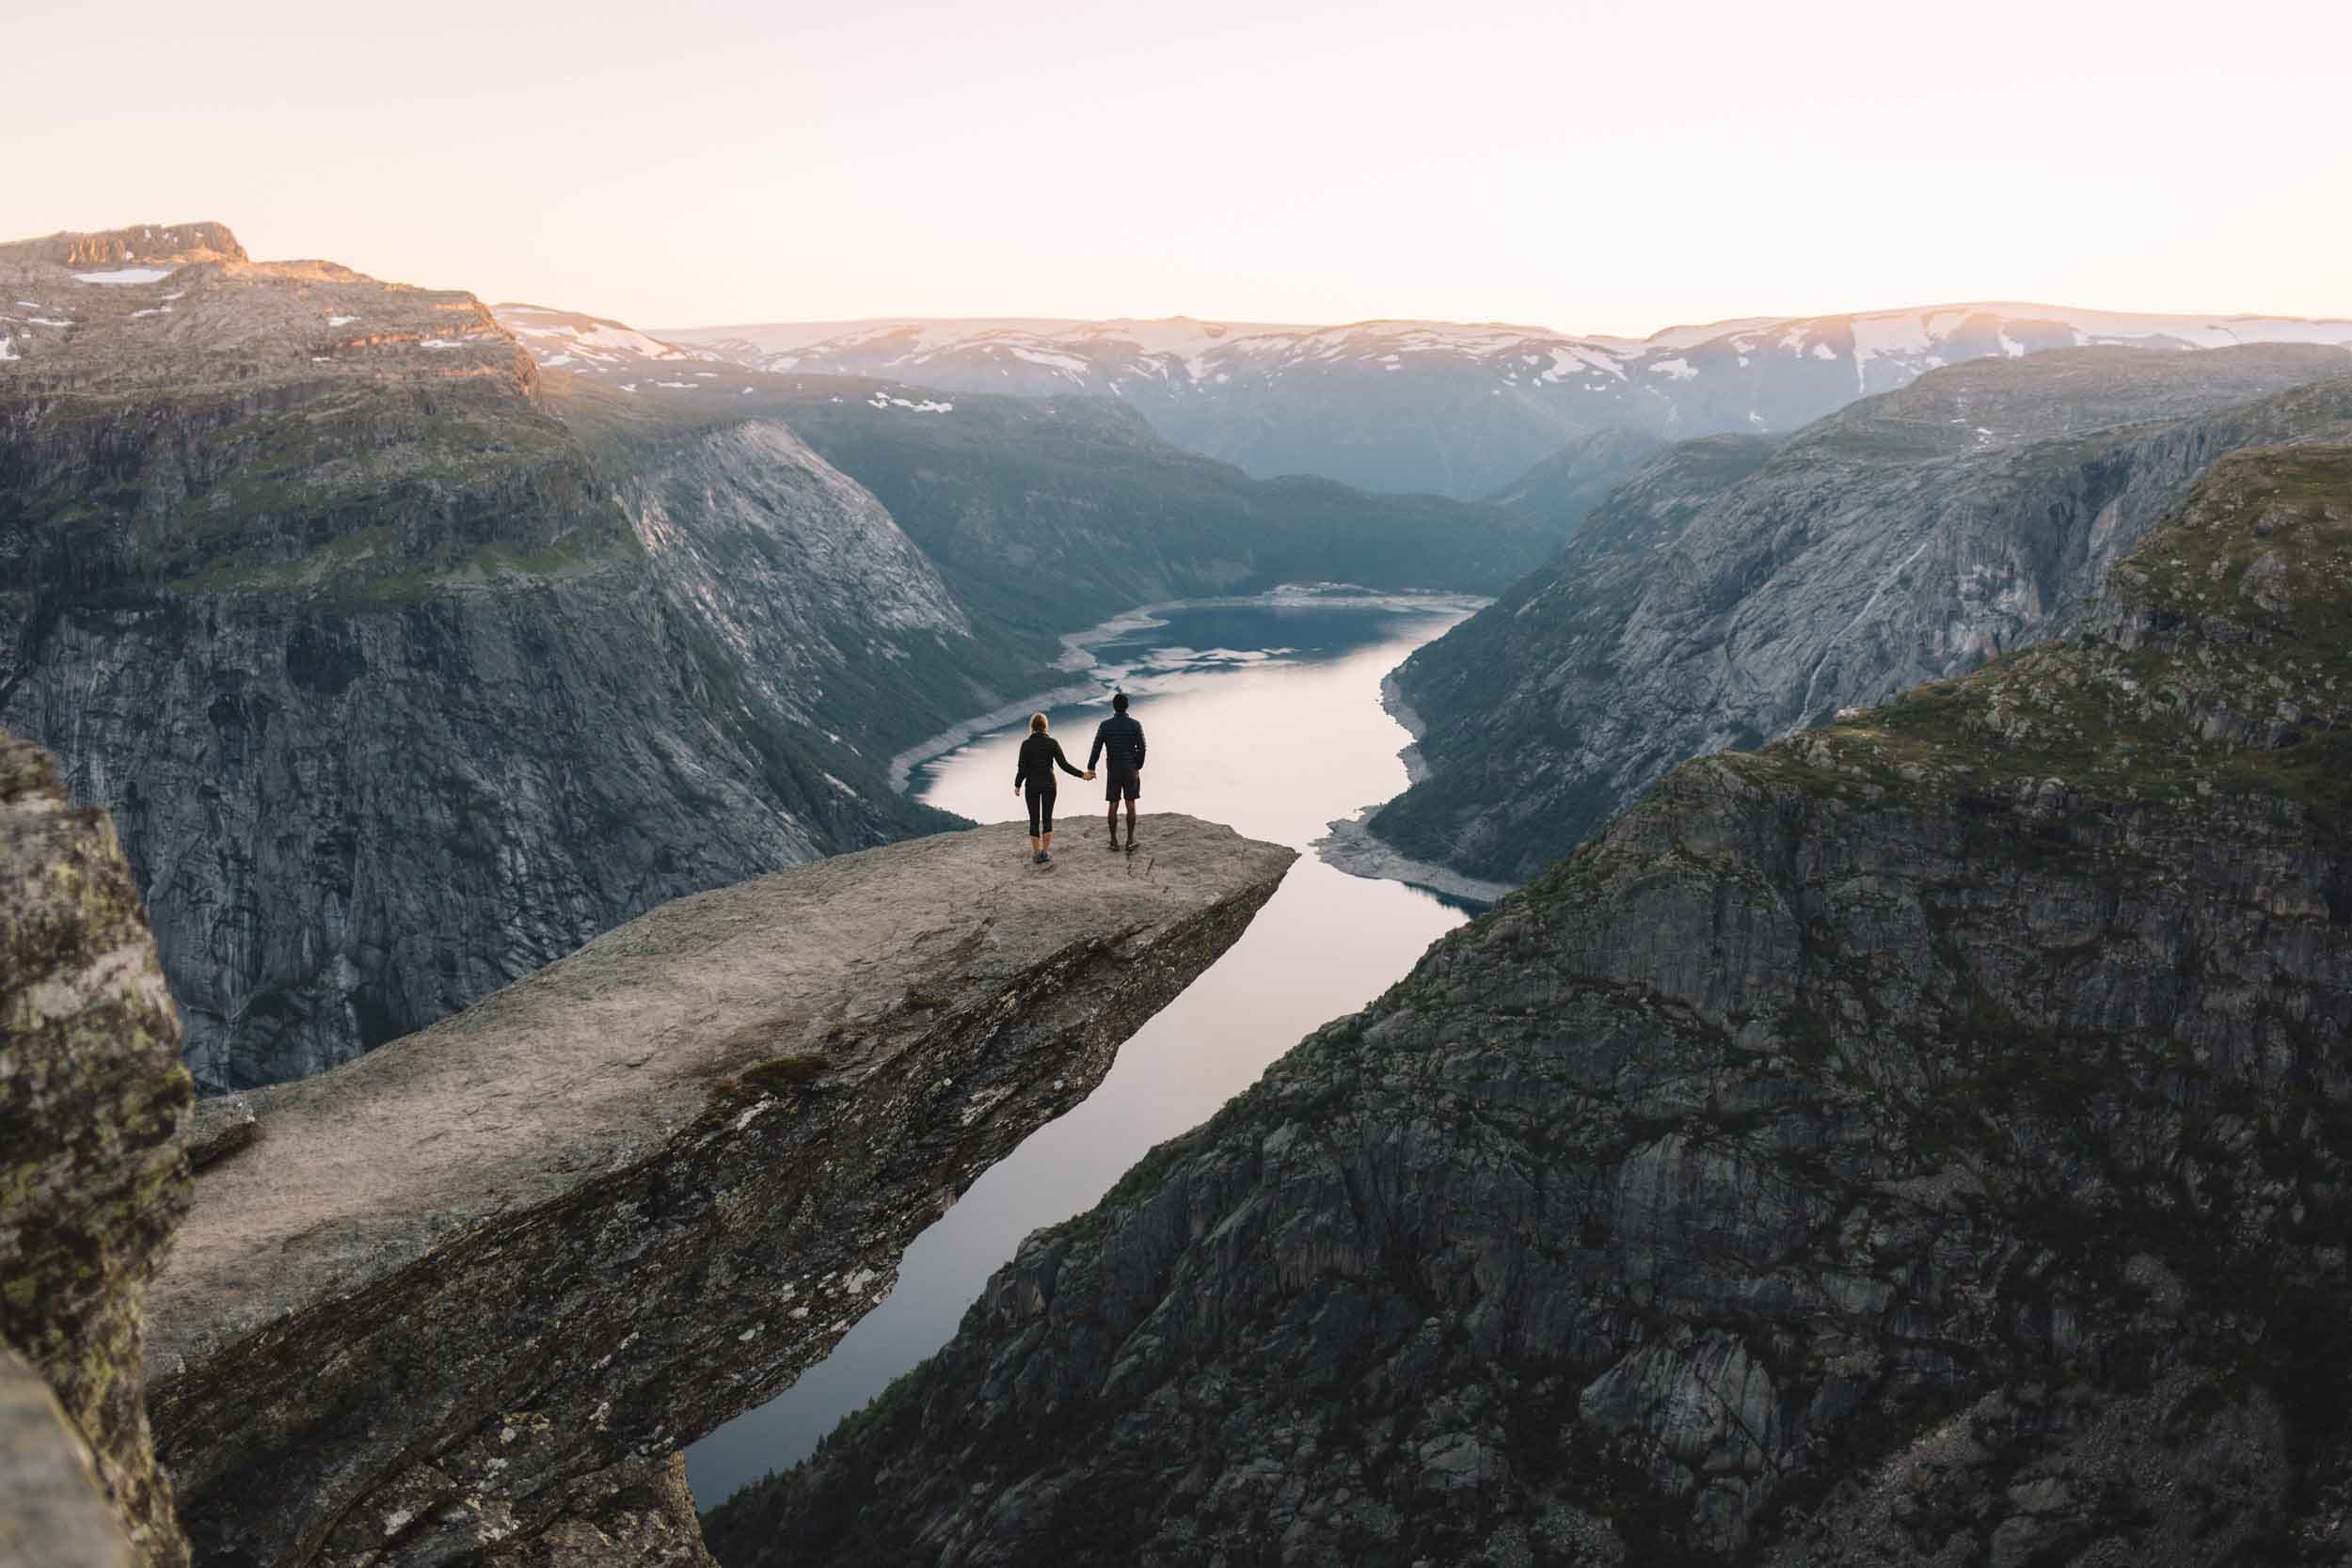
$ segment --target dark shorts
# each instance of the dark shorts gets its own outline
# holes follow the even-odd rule
[[[1122,799],[1133,800],[1139,799],[1140,785],[1140,770],[1126,770],[1111,769],[1106,775],[1106,800],[1115,802]]]
[[[1030,788],[1025,792],[1029,815],[1029,832],[1032,837],[1054,831],[1053,815],[1057,792],[1054,788],[1040,789]]]

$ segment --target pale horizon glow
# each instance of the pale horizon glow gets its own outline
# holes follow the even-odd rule
[[[1983,3],[1961,17],[1873,4],[1366,4],[1268,8],[1259,0],[1206,0],[1180,13],[1050,3],[833,6],[691,0],[657,11],[606,1],[344,8],[261,0],[214,9],[120,0],[94,28],[85,8],[33,0],[13,33],[39,41],[38,66],[11,83],[10,178],[0,238],[210,218],[228,224],[257,258],[326,257],[381,277],[612,316],[643,327],[909,317],[1161,318],[1327,324],[1386,317],[1509,323],[1638,337],[1671,325],[2000,299],[2116,310],[2352,316],[2352,146],[2339,121],[2352,92],[2352,6]]]

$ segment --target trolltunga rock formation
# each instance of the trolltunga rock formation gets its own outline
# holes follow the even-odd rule
[[[790,1382],[890,1289],[903,1247],[993,1161],[1091,1089],[1127,1037],[1227,948],[1279,883],[1295,854],[1181,816],[1155,816],[1145,854],[1076,856],[1041,872],[1013,824],[930,837],[819,863],[666,904],[453,1018],[318,1077],[249,1096],[256,1135],[200,1172],[190,1219],[155,1294],[151,1356],[158,1433],[199,1561],[266,1567],[575,1561],[593,1545],[617,1561],[698,1560],[677,1484],[677,1449]]]

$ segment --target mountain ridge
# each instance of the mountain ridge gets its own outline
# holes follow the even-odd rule
[[[825,336],[807,325],[675,330],[669,337],[771,372],[885,376],[951,393],[1002,390],[1030,397],[1082,392],[1128,400],[1176,445],[1232,462],[1257,478],[1311,472],[1377,491],[1425,491],[1468,499],[1500,491],[1576,440],[1613,429],[1675,438],[1730,432],[1782,434],[1943,365],[2059,347],[2119,345],[2190,350],[2265,341],[2312,341],[2352,351],[2352,319],[2122,312],[2005,302],[1968,302],[1814,316],[1747,318],[1664,329],[1640,340],[1522,325],[1379,320],[1315,326],[1195,321],[1021,322],[885,317]]]
[[[2097,592],[2106,569],[2222,454],[2238,447],[2327,437],[2352,419],[2352,387],[2328,350],[2282,345],[2180,356],[2112,348],[2066,350],[1951,367],[1852,405],[1734,462],[1724,436],[1669,449],[1590,513],[1564,555],[1405,663],[1393,676],[1400,696],[1428,722],[1418,748],[1432,775],[1371,815],[1369,831],[1405,855],[1502,882],[1520,882],[1566,851],[1685,756],[1753,745],[1924,680],[1960,674],[1994,654],[2065,628]]]

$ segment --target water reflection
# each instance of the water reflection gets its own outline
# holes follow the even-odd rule
[[[1035,1133],[909,1248],[896,1291],[790,1388],[689,1449],[690,1478],[702,1507],[806,1455],[837,1421],[944,1343],[987,1277],[1031,1230],[1084,1212],[1150,1147],[1200,1124],[1311,1028],[1364,1005],[1409,969],[1432,940],[1464,921],[1466,907],[1421,889],[1346,877],[1307,853],[1235,946],[1127,1043],[1103,1085],[1078,1108]],[[1468,605],[1361,600],[1334,604],[1221,603],[1130,619],[1091,646],[1103,700],[1050,709],[1054,731],[1079,766],[1115,683],[1128,691],[1150,741],[1140,836],[1148,852],[1152,810],[1181,811],[1304,849],[1334,819],[1399,792],[1407,781],[1396,753],[1406,736],[1379,706],[1379,680],[1410,652],[1463,617]],[[1021,725],[979,737],[914,771],[914,788],[926,800],[981,821],[1012,820],[1022,809],[1009,788]],[[1106,854],[1100,786],[1063,780],[1057,855]]]

